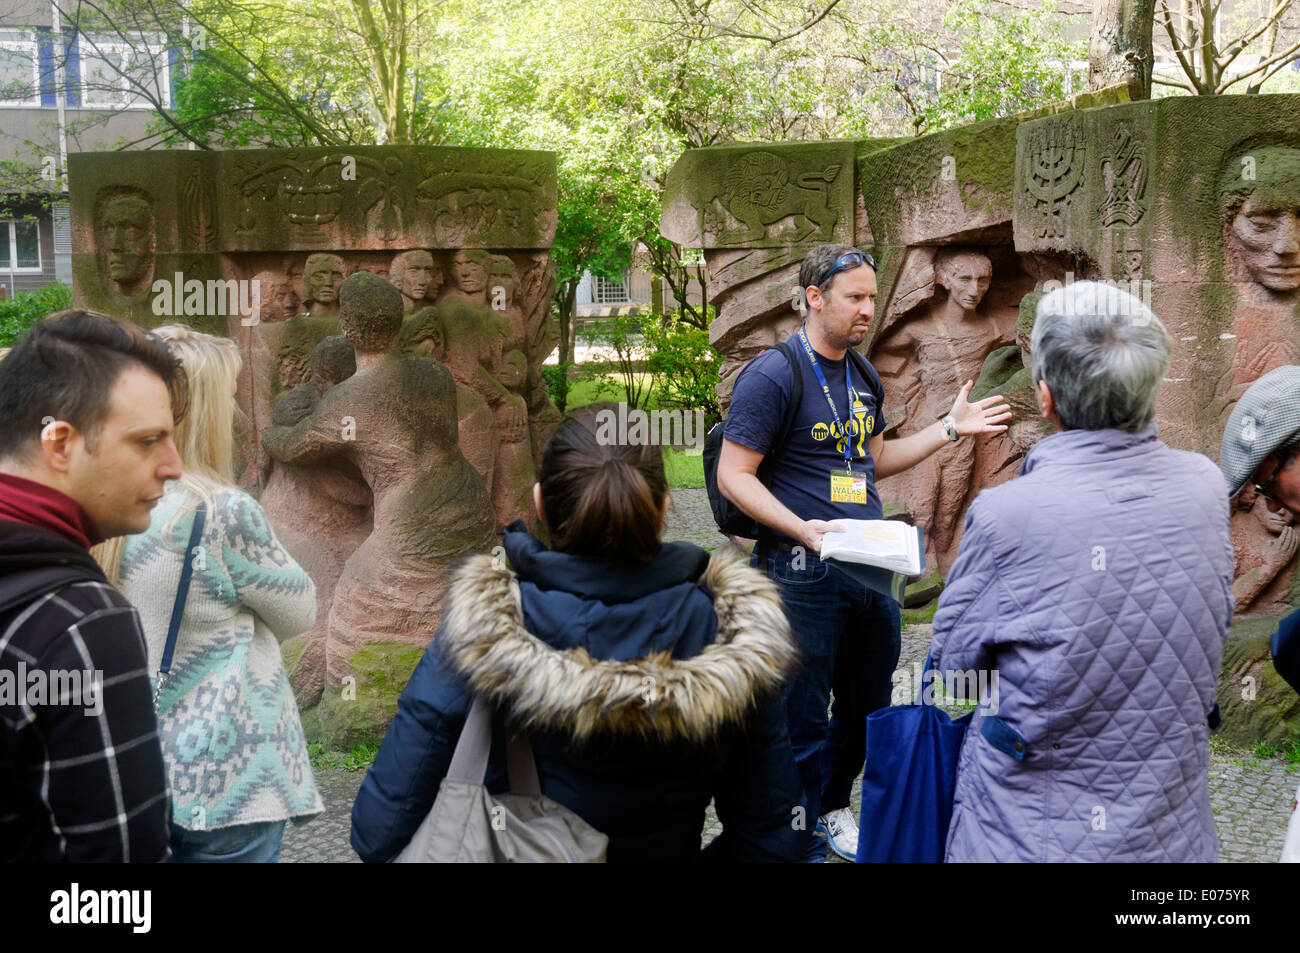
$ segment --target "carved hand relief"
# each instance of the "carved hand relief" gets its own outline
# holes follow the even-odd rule
[[[842,212],[832,205],[829,189],[841,173],[841,166],[835,163],[809,172],[794,167],[792,160],[769,152],[751,152],[737,159],[728,170],[719,191],[706,205],[704,211],[704,230],[711,246],[737,245],[771,238],[796,243],[830,241]],[[787,219],[793,219],[794,229],[769,234],[769,229]]]
[[[1033,233],[1037,238],[1063,238],[1066,233],[1065,211],[1069,206],[1071,196],[1081,183],[1083,175],[1085,148],[1081,134],[1074,122],[1053,122],[1033,131],[1028,142],[1025,182],[1034,220]]]
[[[1105,195],[1100,212],[1101,223],[1105,228],[1121,224],[1132,227],[1141,220],[1146,210],[1144,195],[1147,177],[1144,145],[1132,139],[1127,127],[1119,125],[1111,153],[1101,161]]]
[[[153,198],[144,190],[128,187],[113,187],[104,191],[96,204],[95,223],[96,245],[101,264],[99,268],[107,291],[132,298],[141,298],[149,293],[153,279],[156,232]]]

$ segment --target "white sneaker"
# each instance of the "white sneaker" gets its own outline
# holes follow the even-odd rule
[[[859,826],[850,809],[846,807],[821,815],[818,820],[817,829],[823,832],[831,849],[842,858],[851,862],[855,861],[858,842]]]

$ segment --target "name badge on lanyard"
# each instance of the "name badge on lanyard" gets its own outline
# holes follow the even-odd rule
[[[849,367],[851,363],[846,353],[845,358],[845,380],[846,398],[849,402],[850,420],[857,425],[853,428],[847,427],[838,414],[824,375],[816,359],[804,329],[800,328],[799,337],[829,406],[834,424],[844,442],[844,469],[830,471],[830,502],[835,503],[867,504],[868,500],[867,479],[865,472],[853,472],[852,467],[853,437],[857,436],[864,441],[869,430],[862,419],[865,415],[866,408],[852,386]]]
[[[868,502],[867,480],[865,472],[855,472],[847,470],[832,470],[830,476],[830,501],[834,503],[847,503],[864,504]]]

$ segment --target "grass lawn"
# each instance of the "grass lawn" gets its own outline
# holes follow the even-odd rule
[[[602,400],[620,402],[626,400],[621,377],[606,376],[602,378],[590,378],[571,381],[566,403],[566,411]],[[603,381],[608,381],[613,385],[612,390],[607,384],[604,394],[597,391]],[[658,409],[657,395],[653,395],[657,398],[652,400],[646,409]]]
[[[705,485],[702,452],[680,451],[665,447],[663,454],[667,481],[670,489],[685,488],[703,488]]]

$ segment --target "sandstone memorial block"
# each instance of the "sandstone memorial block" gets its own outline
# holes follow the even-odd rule
[[[963,382],[976,380],[970,399],[1002,393],[1015,414],[1007,433],[942,450],[919,467],[878,482],[887,515],[925,525],[929,567],[946,573],[958,551],[965,511],[980,489],[1014,478],[1026,452],[1048,432],[1033,395],[1029,348],[1036,303],[1048,290],[1074,280],[1109,281],[1152,307],[1174,337],[1175,354],[1156,409],[1162,440],[1216,459],[1230,409],[1254,380],[1279,365],[1300,363],[1300,95],[1192,96],[1130,102],[1127,87],[1113,87],[1030,113],[962,126],[913,139],[711,147],[685,153],[669,176],[660,231],[672,241],[704,251],[715,318],[710,340],[724,355],[719,395],[725,407],[736,375],[754,355],[798,329],[798,265],[811,246],[842,241],[873,252],[879,262],[875,321],[861,349],[885,381],[885,436],[905,436],[929,425],[947,410]],[[1224,731],[1250,743],[1300,728],[1300,704],[1272,669],[1266,642],[1279,614],[1300,605],[1296,529],[1248,492],[1234,502],[1232,537],[1237,554],[1236,617],[1219,694],[1225,713]],[[927,599],[940,582],[934,575],[908,591]],[[1243,701],[1243,684],[1256,694]]]
[[[152,327],[176,321],[238,340],[245,361],[238,392],[237,471],[243,487],[260,496],[285,545],[317,582],[317,627],[284,647],[308,733],[336,739],[381,730],[396,707],[397,695],[439,622],[446,570],[455,555],[490,547],[499,528],[519,517],[535,525],[530,499],[538,453],[561,416],[549,399],[540,368],[559,338],[550,307],[555,284],[549,257],[557,223],[556,158],[551,152],[411,146],[271,150],[82,153],[69,158],[75,302]]]

